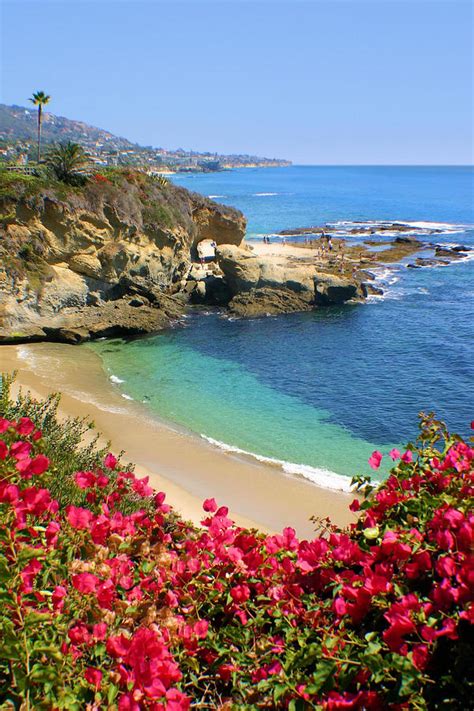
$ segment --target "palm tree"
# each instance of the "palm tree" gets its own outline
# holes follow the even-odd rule
[[[42,111],[42,107],[46,105],[50,101],[51,97],[42,91],[38,91],[34,93],[30,99],[29,99],[33,104],[38,106],[38,163],[40,162],[41,154],[41,133]]]
[[[88,157],[83,148],[79,144],[71,142],[54,144],[48,152],[46,156],[46,163],[57,179],[63,182],[71,184],[79,184],[85,180],[84,171],[89,162]]]

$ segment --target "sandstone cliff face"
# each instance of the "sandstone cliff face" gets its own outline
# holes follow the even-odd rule
[[[91,182],[82,188],[45,187],[25,180],[11,183],[0,192],[0,214],[6,216],[0,236],[0,338],[42,337],[46,331],[87,327],[85,321],[97,318],[97,309],[102,308],[105,320],[104,304],[138,292],[146,301],[134,307],[129,320],[137,319],[138,308],[157,307],[156,293],[174,294],[180,291],[190,268],[197,244],[203,239],[212,239],[218,244],[240,245],[244,239],[246,223],[242,213],[170,184],[164,185],[141,173],[123,173],[115,184],[109,181]],[[81,308],[84,312],[80,319],[77,313]],[[89,306],[96,310],[85,314]]]

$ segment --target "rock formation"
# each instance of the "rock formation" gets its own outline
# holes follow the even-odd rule
[[[229,305],[230,311],[238,315],[253,316],[286,312],[308,310],[318,305],[327,305],[340,304],[350,300],[365,297],[367,293],[361,281],[356,278],[350,279],[319,271],[316,265],[303,260],[296,259],[292,261],[283,256],[278,260],[253,255],[250,250],[231,245],[224,245],[217,248],[217,259],[232,296]]]
[[[38,178],[8,175],[0,192],[0,211],[2,226],[0,238],[0,340],[18,340],[51,338],[81,340],[103,334],[145,332],[161,327],[182,312],[183,302],[179,296],[163,305],[163,294],[171,296],[183,289],[198,243],[203,239],[212,239],[218,244],[241,245],[245,234],[245,220],[242,213],[170,184],[165,185],[141,173],[119,172],[113,182],[106,179],[91,181],[82,188],[71,188]],[[142,302],[131,303],[129,296],[138,293]]]

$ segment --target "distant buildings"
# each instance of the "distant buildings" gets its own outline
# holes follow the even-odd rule
[[[221,155],[209,152],[201,153],[180,148],[174,151],[158,148],[140,146],[108,132],[78,121],[72,120],[49,113],[43,113],[43,141],[45,148],[49,142],[70,141],[80,143],[89,155],[92,163],[98,166],[133,166],[151,172],[201,171],[206,172],[243,167],[257,166],[261,167],[289,165],[288,161],[263,158],[247,155]],[[23,107],[0,105],[0,162],[15,163],[23,156],[25,161],[35,159],[37,120],[36,112]]]

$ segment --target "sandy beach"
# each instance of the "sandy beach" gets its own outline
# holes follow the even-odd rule
[[[328,517],[341,526],[355,519],[347,507],[353,498],[351,494],[323,489],[301,478],[285,474],[279,468],[242,455],[220,450],[193,434],[152,417],[141,404],[124,399],[117,386],[110,382],[98,356],[89,349],[52,343],[0,347],[0,368],[2,372],[18,371],[14,392],[20,387],[31,392],[36,397],[44,397],[53,392],[62,392],[61,415],[86,416],[93,421],[105,440],[111,440],[113,452],[125,451],[124,460],[133,462],[139,475],[149,474],[151,484],[158,490],[166,491],[168,501],[184,517],[198,523],[203,517],[201,502],[208,497],[215,497],[219,504],[228,505],[232,516],[240,525],[253,526],[265,531],[279,531],[286,526],[293,526],[301,537],[310,537],[315,527],[309,520],[311,516]]]

